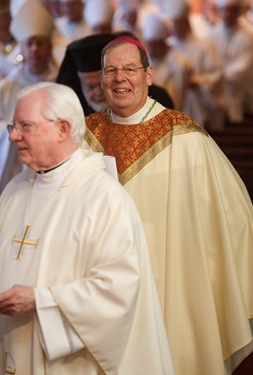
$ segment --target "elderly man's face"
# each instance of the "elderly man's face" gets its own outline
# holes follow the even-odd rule
[[[96,71],[92,72],[78,72],[78,74],[81,84],[82,91],[84,96],[90,107],[92,107],[95,112],[97,112],[108,108],[108,103],[105,97],[104,91],[103,90],[101,86],[101,75],[100,71]]]
[[[14,122],[15,127],[10,134],[10,140],[16,143],[18,150],[20,162],[37,171],[52,167],[58,163],[58,147],[60,140],[59,130],[57,126],[57,121],[51,121],[44,118],[41,113],[42,106],[44,97],[42,93],[32,93],[19,101],[16,107],[14,115]]]
[[[152,85],[153,73],[152,69],[149,65],[146,72],[142,66],[138,49],[135,45],[128,43],[123,43],[123,44],[110,48],[106,53],[104,59],[104,67],[102,75],[102,86],[105,92],[106,97],[110,106],[116,114],[123,117],[127,117],[135,113],[142,108],[146,101],[148,93],[148,86]],[[106,71],[114,71],[116,74],[107,74]],[[129,70],[133,73],[128,74]]]
[[[49,61],[50,60],[52,47],[51,46],[50,38],[43,36],[33,36],[22,42],[21,47],[23,56],[25,61],[28,66],[31,73],[36,74],[41,74],[45,72],[48,67]]]

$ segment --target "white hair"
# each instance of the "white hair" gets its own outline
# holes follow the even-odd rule
[[[73,142],[79,146],[83,143],[84,134],[86,129],[84,112],[78,97],[74,91],[69,87],[65,85],[52,82],[41,82],[26,87],[19,92],[16,97],[17,101],[25,97],[34,92],[41,92],[45,94],[45,98],[43,99],[42,110],[42,114],[45,119],[55,121],[61,119],[67,120],[71,127],[71,135]]]

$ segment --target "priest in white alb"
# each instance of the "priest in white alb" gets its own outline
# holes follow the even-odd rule
[[[83,109],[74,91],[66,86],[53,83],[39,83],[20,91],[12,125],[8,125],[10,140],[16,144],[21,162],[27,165],[27,169],[13,179],[6,187],[0,199],[0,374],[33,375],[174,375],[165,328],[149,260],[145,235],[138,213],[130,197],[123,187],[109,174],[108,169],[115,172],[115,168],[107,157],[105,164],[103,154],[80,150],[85,128]]]

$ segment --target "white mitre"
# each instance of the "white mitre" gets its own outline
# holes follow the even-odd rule
[[[33,36],[45,36],[50,37],[54,26],[53,19],[51,15],[46,8],[37,2],[27,1],[18,11],[16,15],[12,20],[10,28],[11,32],[14,37],[18,42],[23,41]]]

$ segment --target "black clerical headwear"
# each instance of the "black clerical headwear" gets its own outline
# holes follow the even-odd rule
[[[72,56],[75,63],[76,68],[78,72],[88,72],[99,71],[101,68],[101,52],[105,45],[115,38],[114,34],[94,34],[75,41],[70,44],[68,48]]]
[[[108,42],[115,38],[115,35],[111,34],[92,34],[92,35],[79,39],[69,44],[66,50],[65,56],[60,67],[56,83],[64,84],[72,88],[78,96],[86,116],[95,112],[88,104],[82,92],[80,80],[77,73],[80,72],[88,72],[99,71],[101,68],[101,51]]]

